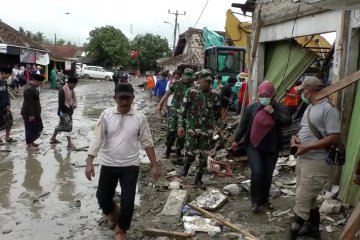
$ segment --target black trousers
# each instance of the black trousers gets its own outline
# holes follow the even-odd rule
[[[276,164],[278,157],[278,152],[275,153],[263,152],[260,151],[249,144],[247,148],[247,154],[250,167],[251,171],[251,185],[250,189],[251,193],[251,199],[252,203],[256,203],[261,205],[267,202],[269,197],[269,193],[272,181],[272,177]]]
[[[136,193],[136,189],[137,181],[139,173],[139,166],[120,167],[116,167],[102,166],[101,169],[99,178],[98,189],[96,194],[98,201],[100,207],[105,215],[110,214],[113,210],[115,206],[113,199],[118,182],[120,183],[121,189],[121,201],[120,205],[121,209],[120,214],[118,220],[118,225],[121,230],[128,230],[130,227],[134,209],[134,202]]]

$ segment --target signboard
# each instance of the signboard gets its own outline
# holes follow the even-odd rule
[[[37,51],[36,54],[36,63],[42,65],[48,65],[50,61],[49,58],[49,54],[47,53],[42,54],[42,53]]]
[[[71,70],[71,61],[65,61],[65,69],[66,71]]]
[[[5,44],[0,44],[0,53],[7,53],[7,45]]]
[[[36,61],[36,52],[35,50],[25,49],[21,49],[20,52],[20,62],[25,63],[35,63]]]

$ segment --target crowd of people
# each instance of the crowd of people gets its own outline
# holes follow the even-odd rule
[[[299,103],[299,97],[307,105],[298,134],[294,135],[291,140],[291,145],[297,158],[296,173],[297,184],[295,202],[295,215],[292,221],[289,240],[301,236],[319,237],[320,216],[316,198],[329,179],[330,167],[325,161],[329,149],[339,142],[340,134],[339,112],[328,99],[316,100],[316,94],[324,87],[322,81],[315,77],[309,77],[297,84],[286,93],[284,102],[276,101],[276,90],[271,82],[264,80],[257,88],[256,100],[250,103],[249,95],[247,89],[246,73],[241,73],[237,76],[229,76],[225,86],[220,75],[214,75],[208,68],[195,73],[192,68],[186,68],[182,71],[176,70],[171,75],[166,71],[161,71],[156,78],[153,74],[148,74],[144,83],[144,89],[150,92],[148,97],[157,101],[156,111],[167,117],[168,123],[166,142],[165,158],[169,158],[176,141],[176,160],[174,164],[181,165],[181,176],[187,176],[191,165],[196,161],[196,172],[193,183],[196,188],[203,190],[207,189],[202,179],[207,166],[207,160],[214,142],[213,136],[222,133],[228,119],[228,113],[237,98],[237,111],[241,119],[232,147],[234,153],[243,139],[251,173],[251,210],[256,214],[266,210],[274,210],[273,206],[269,200],[269,192],[276,163],[282,148],[282,129],[292,123],[291,117]],[[114,106],[102,112],[96,125],[93,138],[87,154],[85,174],[90,181],[95,175],[93,161],[96,156],[102,164],[96,197],[103,212],[113,224],[116,230],[115,239],[126,239],[133,213],[137,179],[139,174],[139,149],[143,147],[151,163],[151,171],[154,178],[158,179],[160,175],[150,128],[145,115],[134,109],[132,105],[135,95],[134,89],[125,76],[120,74],[115,80]],[[37,151],[39,146],[35,142],[43,129],[41,114],[41,107],[38,88],[44,79],[44,75],[35,72],[30,74],[29,78],[23,88],[23,103],[21,111],[25,128],[25,139],[28,151]],[[59,89],[58,114],[60,121],[50,139],[50,143],[58,144],[57,135],[60,132],[72,133],[72,116],[77,104],[74,89],[77,84],[77,78],[69,78],[63,87]],[[0,145],[18,141],[11,136],[11,129],[13,122],[8,91],[7,79],[15,74],[26,73],[26,69],[15,68],[0,67],[0,130],[6,130],[5,139],[0,141]],[[120,207],[116,205],[113,199],[118,181],[122,190]],[[68,148],[76,148],[71,140],[71,135],[67,135]],[[239,88],[239,93],[232,92],[235,86]],[[314,128],[321,134],[321,138],[317,137]]]
[[[0,141],[0,146],[9,143],[18,142],[18,140],[10,136],[13,123],[13,118],[10,105],[9,89],[7,80],[11,77],[12,82],[20,82],[19,86],[15,83],[15,87],[22,87],[23,101],[21,109],[21,115],[24,121],[26,149],[29,151],[38,151],[39,144],[35,143],[35,142],[40,136],[43,129],[43,125],[41,115],[41,106],[39,94],[39,88],[42,84],[45,78],[44,74],[41,70],[41,67],[34,68],[35,64],[31,70],[29,65],[24,69],[15,64],[13,69],[9,67],[0,67],[0,131],[5,130],[5,139]],[[74,149],[75,147],[71,140],[72,122],[72,115],[73,111],[76,107],[76,98],[74,90],[77,84],[78,80],[77,78],[68,78],[68,79],[64,86],[59,88],[58,115],[60,118],[60,123],[55,129],[54,133],[50,140],[51,144],[59,143],[59,141],[55,139],[58,132],[67,132],[68,148]],[[22,75],[26,76],[25,80],[20,80]]]

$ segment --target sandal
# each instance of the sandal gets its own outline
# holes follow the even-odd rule
[[[5,140],[7,143],[12,143],[17,142],[19,141],[15,139],[10,137],[9,139]]]
[[[29,146],[25,148],[27,149],[25,150],[32,151],[39,151],[39,148],[33,146]]]

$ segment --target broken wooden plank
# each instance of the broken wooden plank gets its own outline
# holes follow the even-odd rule
[[[329,86],[323,89],[316,94],[316,100],[320,100],[327,97],[332,94],[354,83],[359,80],[360,80],[360,71],[358,71],[354,73],[347,76],[341,80],[337,82],[336,82]]]
[[[187,204],[194,209],[201,213],[205,216],[209,218],[213,218],[214,219],[220,223],[230,228],[235,231],[240,233],[254,240],[255,240],[259,239],[257,238],[247,231],[242,229],[228,221],[223,218],[209,212],[191,203]]]
[[[192,234],[190,233],[181,232],[164,230],[160,229],[150,228],[145,228],[144,232],[142,233],[146,236],[155,237],[159,237],[164,236],[168,237],[172,239],[188,239],[192,237]]]
[[[341,235],[340,239],[343,240],[349,240],[354,239],[355,236],[358,231],[359,231],[360,227],[360,201],[352,213],[345,226],[344,230]]]

